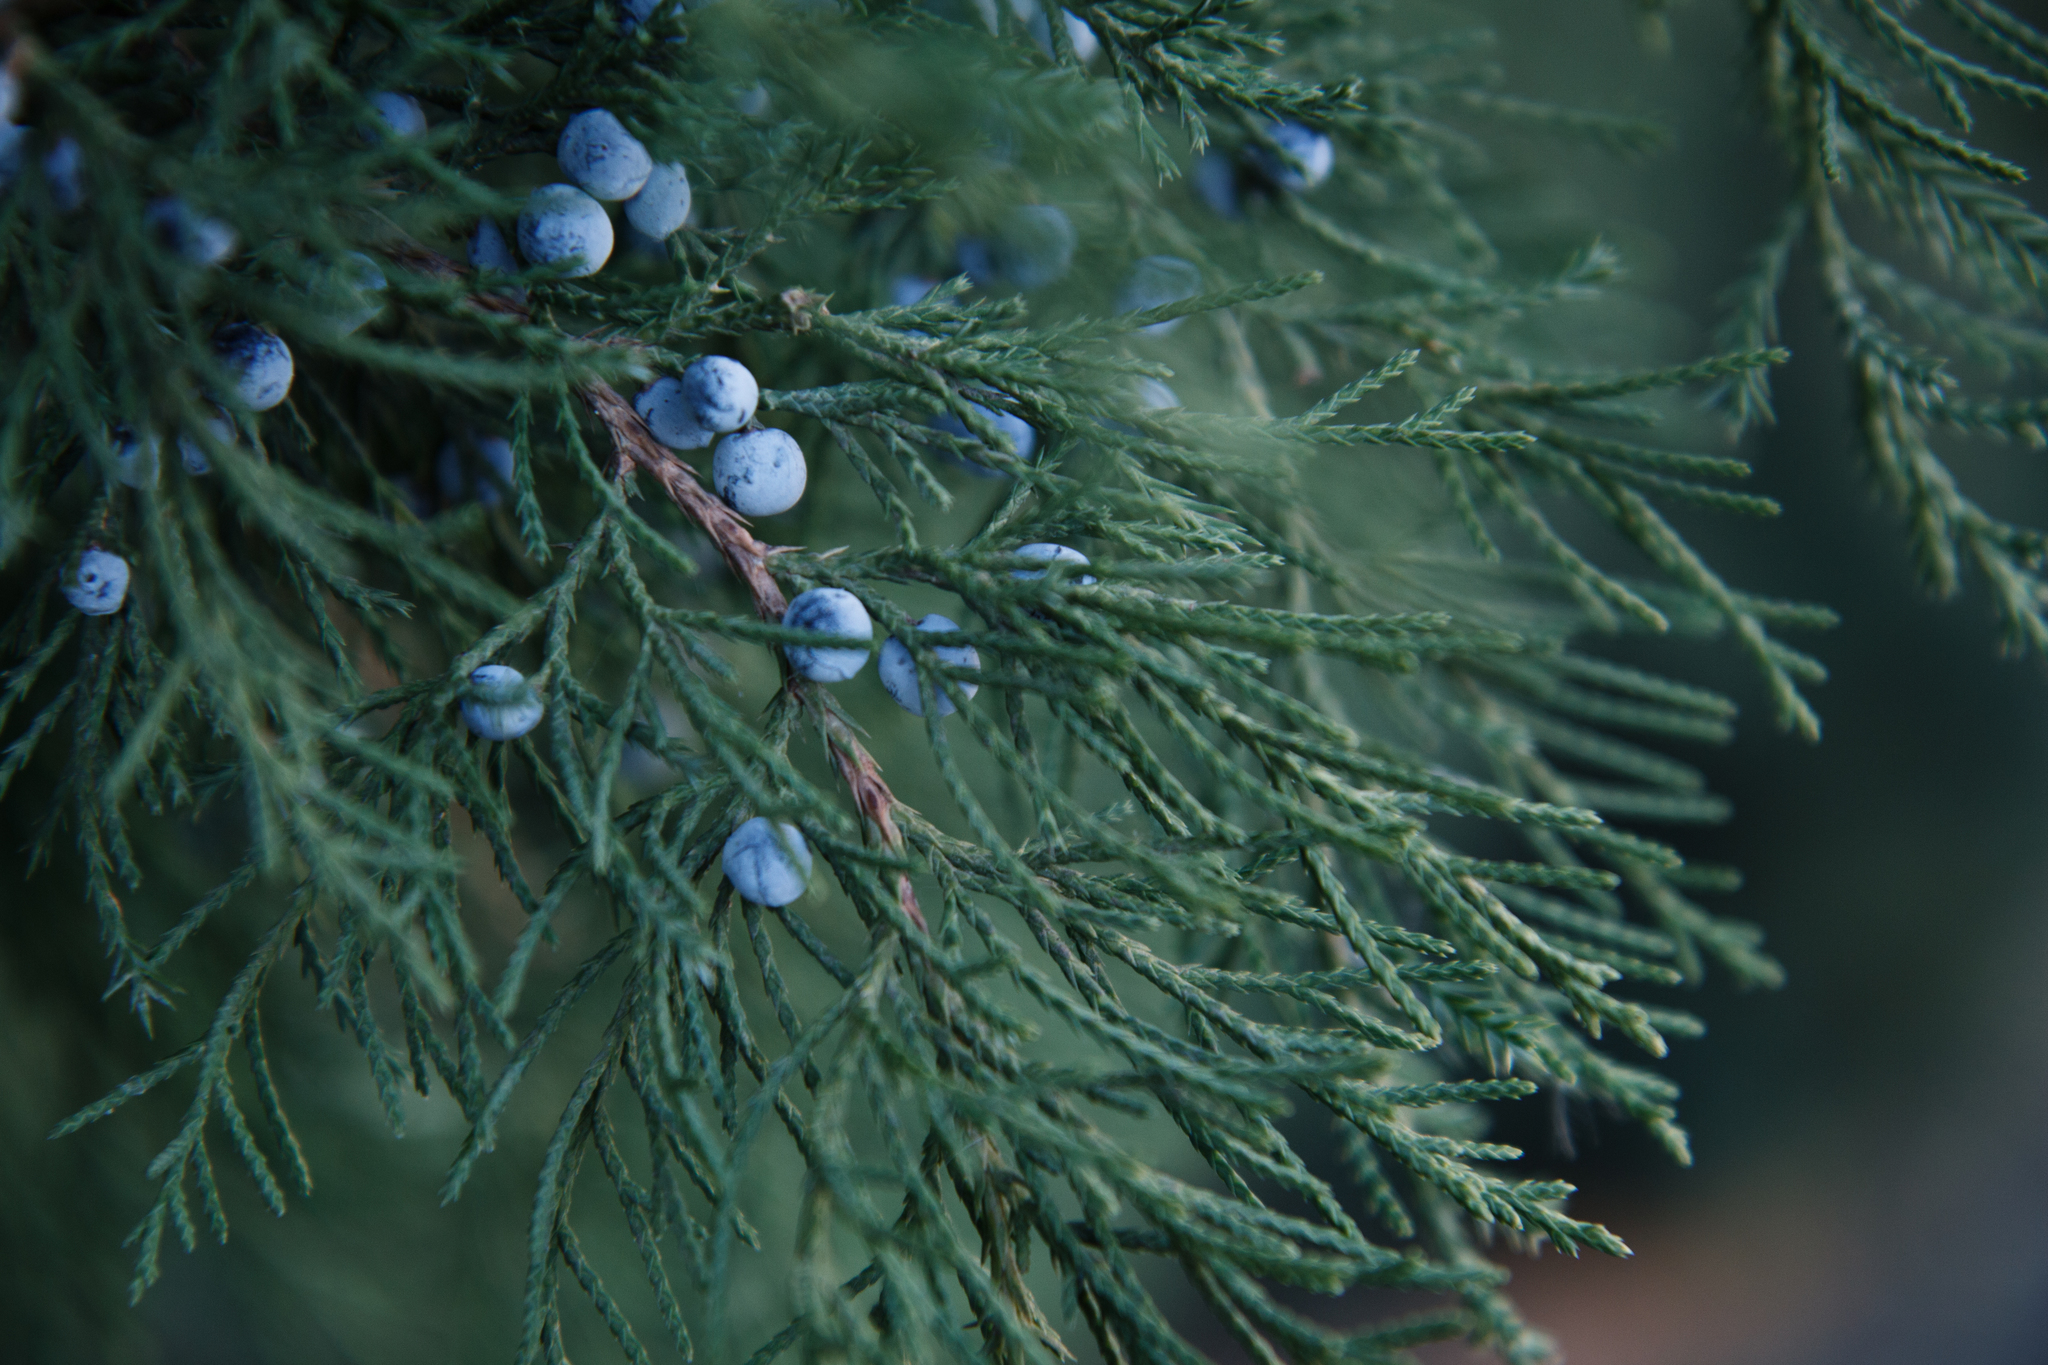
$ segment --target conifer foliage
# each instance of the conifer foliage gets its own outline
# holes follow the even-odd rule
[[[2020,169],[1969,144],[1969,98],[2048,102],[2048,41],[1987,0],[1943,0],[1938,14],[1979,56],[1955,56],[1881,0],[1752,0],[1757,76],[1796,170],[1791,204],[1738,298],[1726,352],[1673,368],[1596,373],[1528,322],[1595,297],[1618,261],[1597,242],[1565,261],[1504,259],[1457,175],[1501,119],[1635,149],[1654,128],[1516,99],[1448,8],[1167,0],[653,4],[594,0],[117,0],[9,8],[0,201],[0,788],[39,811],[28,862],[75,861],[119,1001],[166,1037],[161,1061],[59,1126],[68,1137],[158,1088],[190,1097],[154,1162],[133,1242],[138,1297],[170,1248],[229,1235],[219,1184],[240,1167],[278,1213],[313,1187],[264,1038],[274,981],[296,969],[358,1045],[396,1129],[410,1090],[451,1095],[468,1127],[440,1195],[457,1200],[564,1035],[598,1037],[537,1170],[525,1288],[503,1287],[522,1362],[565,1360],[573,1315],[594,1313],[627,1359],[1192,1362],[1217,1329],[1261,1362],[1378,1361],[1453,1336],[1530,1363],[1551,1350],[1513,1311],[1482,1242],[1627,1254],[1483,1132],[1482,1106],[1556,1088],[1618,1108],[1686,1161],[1674,1090],[1648,1063],[1699,1021],[1632,998],[1640,985],[1779,979],[1757,931],[1700,903],[1736,880],[1635,829],[1725,813],[1658,740],[1726,737],[1727,698],[1604,660],[1586,642],[1614,630],[1725,632],[1762,674],[1781,722],[1814,735],[1817,662],[1780,637],[1832,618],[1725,581],[1680,535],[1672,506],[1769,516],[1735,459],[1654,444],[1643,433],[1676,400],[1716,387],[1743,422],[1767,416],[1778,290],[1809,240],[1854,373],[1867,448],[1936,589],[1982,568],[2016,644],[2046,645],[2041,534],[1982,511],[1934,453],[1938,430],[2042,438],[2041,399],[1971,396],[1910,328],[1959,346],[1993,385],[2042,362],[2043,224],[2007,187]],[[1414,1290],[1415,1312],[1339,1332],[1287,1291]],[[195,839],[222,862],[196,904],[164,907],[155,850]],[[181,992],[182,951],[231,933],[246,964],[218,999]],[[1938,286],[1851,237],[1858,199],[1946,272]],[[785,1328],[729,1320],[739,1279],[780,1283]],[[499,879],[524,919],[502,939],[464,887]],[[761,1202],[796,1199],[791,1243],[764,1243]]]

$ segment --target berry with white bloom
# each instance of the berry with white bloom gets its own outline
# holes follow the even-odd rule
[[[469,240],[468,251],[470,263],[476,270],[485,270],[509,275],[518,273],[519,265],[510,245],[498,223],[490,219],[480,219]]]
[[[114,474],[119,482],[133,488],[142,488],[154,485],[158,480],[160,464],[160,438],[153,432],[139,433],[127,426],[119,426],[112,431]]]
[[[124,601],[130,578],[130,566],[121,557],[97,548],[87,550],[60,590],[69,604],[82,614],[92,616],[107,615],[119,610]]]
[[[189,432],[179,437],[178,445],[182,466],[189,475],[202,476],[211,472],[211,463],[204,444]],[[205,419],[204,426],[212,441],[223,447],[233,445],[235,438],[235,428],[226,416],[217,413]]]
[[[780,623],[787,628],[871,641],[873,623],[865,607],[852,593],[840,588],[822,587],[805,591],[791,602]],[[869,646],[788,644],[783,647],[793,669],[808,680],[827,683],[848,681],[859,673],[869,658]]]
[[[387,91],[372,94],[368,100],[381,122],[390,133],[400,137],[416,137],[427,131],[426,115],[419,101],[408,95]]]
[[[452,506],[472,497],[479,506],[488,508],[498,505],[513,483],[515,456],[510,443],[502,437],[472,435],[459,440],[452,440],[444,444],[437,457],[436,480],[444,505]]]
[[[1255,146],[1250,153],[1252,164],[1277,187],[1296,192],[1312,189],[1325,181],[1334,169],[1335,147],[1329,137],[1298,122],[1283,121],[1270,124],[1266,131],[1273,146]]]
[[[545,712],[544,702],[520,672],[504,665],[483,665],[470,674],[468,694],[460,702],[460,713],[465,724],[474,735],[489,741],[509,741],[526,735],[538,725]]]
[[[910,649],[893,636],[884,641],[880,652],[878,671],[881,682],[893,700],[914,715],[924,715],[919,688],[918,671]],[[970,645],[936,646],[933,653],[942,664],[965,669],[979,669],[978,652]],[[942,615],[930,614],[915,622],[914,630],[927,633],[958,631],[957,624]],[[933,688],[938,716],[950,715],[956,710],[955,703],[935,678]],[[978,683],[958,681],[957,685],[963,697],[971,699],[978,690]]]
[[[1143,258],[1136,263],[1119,292],[1117,306],[1119,312],[1138,312],[1182,301],[1201,293],[1200,269],[1191,262],[1174,256],[1156,255]],[[1178,326],[1184,319],[1174,318],[1138,329],[1147,335],[1164,335]]]
[[[83,207],[86,198],[83,180],[83,150],[75,137],[66,135],[59,138],[43,158],[42,169],[53,202],[60,212],[71,213]]]
[[[219,264],[233,254],[238,242],[236,231],[225,222],[199,213],[178,196],[164,196],[151,201],[144,211],[144,225],[164,245],[191,264],[206,266]]]
[[[712,485],[719,497],[735,510],[746,516],[771,516],[791,509],[801,499],[807,482],[807,465],[798,443],[784,430],[768,428],[725,436],[718,444],[712,464]]]
[[[1091,563],[1086,555],[1069,547],[1053,543],[1029,543],[1018,547],[1012,552],[1016,557],[1045,564],[1063,563],[1085,566]],[[1046,569],[1015,569],[1010,572],[1013,579],[1026,580],[1038,580],[1046,577]],[[1073,580],[1079,584],[1090,585],[1098,582],[1093,575],[1081,574]]]
[[[294,375],[293,357],[285,342],[275,334],[254,324],[238,323],[221,328],[213,337],[216,354],[225,366],[235,374],[235,394],[242,403],[253,411],[267,411],[281,403],[289,391]]]
[[[624,216],[634,228],[654,239],[665,239],[687,223],[692,203],[692,192],[684,165],[680,161],[655,165],[640,189],[624,205]]]
[[[991,422],[1003,436],[1007,437],[1017,459],[1029,460],[1035,449],[1037,434],[1030,424],[1020,417],[970,401],[969,406],[975,413]],[[963,419],[951,412],[934,417],[929,424],[935,429],[964,439],[980,441]],[[962,467],[981,477],[1005,477],[1004,471],[948,455]]]
[[[569,119],[558,141],[557,158],[562,170],[581,188],[596,199],[610,201],[630,199],[644,187],[654,169],[651,157],[642,143],[630,133],[616,117],[604,109],[590,109]]]
[[[742,823],[726,840],[722,849],[724,874],[744,901],[773,908],[788,905],[800,898],[807,887],[813,865],[812,856],[800,831],[795,826],[757,816]]]
[[[574,185],[552,184],[533,190],[519,217],[517,231],[519,250],[530,263],[546,266],[568,266],[567,278],[581,278],[597,273],[609,258],[614,242],[612,222],[600,203]]]
[[[739,362],[722,356],[704,356],[690,363],[682,375],[683,396],[691,418],[700,428],[716,433],[737,432],[753,419],[758,402],[759,392],[757,381],[748,368]]]
[[[682,380],[665,376],[657,379],[637,395],[634,401],[635,410],[657,440],[674,449],[682,450],[703,448],[711,443],[715,435],[696,423],[686,400]]]

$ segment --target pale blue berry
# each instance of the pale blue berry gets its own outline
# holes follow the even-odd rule
[[[691,418],[700,428],[717,433],[737,431],[752,420],[758,403],[759,392],[757,382],[749,369],[739,362],[723,356],[704,356],[690,363],[682,375],[683,396]]]
[[[1068,215],[1055,205],[1023,205],[1007,214],[991,240],[985,243],[978,239],[964,239],[957,248],[962,269],[985,288],[1001,281],[1025,292],[1042,288],[1064,277],[1071,267],[1079,239]]]
[[[68,135],[59,138],[43,158],[42,169],[54,205],[61,213],[72,213],[83,207],[86,198],[83,180],[83,152],[78,140]]]
[[[189,433],[179,436],[178,447],[182,466],[188,474],[197,477],[210,473],[212,467],[206,448],[201,439]],[[216,414],[205,419],[204,424],[207,436],[216,446],[225,447],[233,445],[235,440],[235,428],[225,415]]]
[[[614,239],[611,221],[600,203],[573,185],[554,184],[534,189],[520,215],[517,228],[519,249],[528,261],[541,266],[565,266],[568,279],[586,277],[600,270],[611,255]]]
[[[236,231],[225,222],[199,213],[178,196],[165,196],[152,201],[144,211],[145,226],[165,246],[191,264],[206,266],[219,264],[234,253],[238,241]]]
[[[653,239],[664,240],[685,225],[689,217],[692,201],[692,192],[684,165],[678,161],[655,166],[638,192],[626,201],[623,212],[630,225]]]
[[[1181,403],[1175,391],[1163,382],[1150,376],[1139,376],[1134,386],[1136,408],[1140,411],[1156,411],[1179,408]]]
[[[1270,123],[1266,131],[1273,146],[1256,145],[1250,151],[1251,163],[1274,185],[1286,190],[1299,192],[1314,188],[1327,180],[1334,167],[1335,149],[1330,137],[1293,120]]]
[[[594,199],[612,201],[628,199],[640,191],[650,177],[654,165],[646,149],[613,114],[603,109],[590,109],[569,119],[558,141],[557,158],[563,172]]]
[[[376,92],[369,97],[370,104],[387,130],[398,137],[416,137],[427,131],[427,120],[423,109],[418,100],[401,92]]]
[[[757,816],[742,823],[726,840],[721,851],[724,873],[738,895],[747,902],[773,908],[789,905],[804,895],[813,867],[813,858],[800,831],[792,825]]]
[[[112,614],[122,606],[131,576],[130,566],[121,557],[97,548],[85,551],[76,567],[61,587],[62,594],[70,605],[82,614],[92,616]]]
[[[1147,310],[1182,301],[1200,294],[1202,281],[1199,267],[1179,257],[1156,255],[1143,258],[1136,263],[1120,290],[1117,301],[1117,311],[1126,313]],[[1164,335],[1178,326],[1184,319],[1174,318],[1137,329],[1147,335]]]
[[[807,481],[807,468],[800,446],[789,434],[778,429],[768,428],[725,436],[717,445],[712,464],[712,485],[718,496],[736,511],[750,517],[775,515],[793,508],[802,497]]]
[[[333,312],[332,327],[339,336],[351,334],[375,319],[384,309],[388,281],[375,260],[363,252],[350,252],[323,271],[322,290],[323,300]]]
[[[686,450],[709,446],[715,434],[705,430],[695,422],[685,396],[682,381],[673,377],[663,376],[641,391],[634,401],[635,410],[657,440],[673,449]]]
[[[479,505],[488,508],[497,506],[513,485],[515,458],[511,444],[502,437],[472,435],[460,440],[450,440],[440,449],[436,464],[436,480],[444,505],[452,506],[471,498]]]
[[[115,427],[111,435],[113,450],[113,474],[119,482],[131,488],[152,487],[159,480],[161,439],[153,432],[138,432],[126,426]]]
[[[918,670],[910,649],[893,635],[884,641],[879,656],[878,673],[883,686],[893,700],[914,715],[924,715],[919,688]],[[942,664],[963,669],[979,669],[979,654],[971,645],[935,646],[933,653]],[[958,631],[957,624],[942,615],[930,614],[913,623],[916,631],[929,633]],[[957,707],[937,680],[933,680],[937,715],[951,715]],[[977,683],[955,680],[962,697],[971,699],[979,689]]]
[[[1030,424],[1020,417],[970,401],[969,406],[975,413],[991,422],[1009,442],[1018,460],[1029,460],[1035,449],[1037,434]],[[935,429],[964,439],[980,441],[963,419],[952,413],[944,413],[932,419],[930,425]],[[1004,471],[974,462],[954,457],[963,468],[982,477],[1005,477]]]
[[[872,640],[872,621],[865,607],[852,593],[840,588],[822,587],[806,591],[791,602],[780,623],[785,627],[828,635]],[[803,677],[816,682],[843,682],[856,676],[868,661],[869,647],[788,644],[783,647],[793,669]]]
[[[518,273],[519,267],[510,245],[498,223],[490,219],[480,219],[468,242],[469,261],[474,269],[510,275]]]
[[[521,673],[507,666],[483,665],[470,674],[468,694],[460,702],[460,714],[467,728],[480,738],[491,741],[509,741],[526,735],[538,725],[545,713],[545,704]]]
[[[764,83],[757,83],[752,86],[734,90],[731,96],[731,101],[736,111],[746,118],[763,119],[768,115],[772,104],[772,96]]]
[[[1030,543],[1020,546],[1011,553],[1019,558],[1045,564],[1063,563],[1084,566],[1090,563],[1087,556],[1066,546],[1053,543]],[[1038,580],[1046,577],[1046,569],[1016,569],[1011,571],[1011,578],[1022,580]],[[1090,585],[1098,582],[1093,575],[1081,574],[1073,580],[1082,585]]]
[[[215,351],[221,361],[235,376],[235,395],[244,405],[254,411],[265,411],[275,407],[284,400],[291,386],[294,373],[293,357],[285,342],[273,333],[254,324],[236,323],[222,328],[214,334]]]

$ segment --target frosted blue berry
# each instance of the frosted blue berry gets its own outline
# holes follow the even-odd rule
[[[238,239],[234,229],[223,221],[198,213],[179,196],[165,196],[152,201],[144,210],[145,227],[169,249],[192,264],[206,266],[219,264],[234,253]]]
[[[659,240],[665,239],[687,223],[692,203],[692,192],[684,165],[678,161],[655,166],[640,189],[626,202],[623,212],[629,224],[649,237]]]
[[[723,871],[738,895],[747,902],[773,908],[791,904],[805,893],[813,867],[813,858],[800,831],[792,825],[757,816],[742,823],[726,840],[722,849]]]
[[[1270,182],[1282,189],[1299,192],[1314,188],[1327,180],[1334,167],[1334,145],[1328,136],[1293,120],[1272,123],[1266,130],[1273,146],[1254,146],[1250,153],[1251,162]]]
[[[785,628],[870,640],[873,633],[872,620],[863,604],[851,593],[840,588],[825,587],[808,590],[792,601],[780,621]],[[856,676],[868,661],[869,647],[788,644],[783,647],[793,669],[802,676],[816,682],[843,682]]]
[[[750,517],[775,515],[793,508],[803,495],[807,478],[807,466],[799,444],[783,430],[768,428],[726,436],[717,444],[712,467],[712,484],[717,495],[736,511]]]
[[[611,254],[614,238],[611,221],[600,203],[573,185],[553,184],[533,190],[519,217],[517,231],[519,250],[530,263],[546,266],[566,266],[569,279],[589,276],[601,269]]]
[[[120,556],[95,548],[86,550],[60,590],[69,604],[82,614],[92,616],[112,614],[122,606],[131,576],[130,566]]]
[[[387,131],[399,137],[415,137],[427,132],[426,116],[419,101],[410,96],[394,92],[376,92],[369,97],[369,102]]]
[[[1064,277],[1070,270],[1079,238],[1066,212],[1054,205],[1025,205],[1012,210],[1003,220],[991,240],[965,239],[957,246],[961,268],[985,288],[1001,281],[1023,291],[1038,290]]]
[[[113,450],[113,474],[119,482],[131,488],[151,487],[159,480],[161,439],[153,432],[138,432],[125,426],[115,427],[111,435]]]
[[[221,361],[235,376],[235,394],[244,405],[254,411],[266,411],[280,404],[289,392],[294,372],[293,357],[285,342],[275,334],[253,324],[237,323],[222,328],[213,335],[215,351]]]
[[[758,385],[750,370],[739,362],[723,356],[704,356],[690,363],[682,375],[683,394],[691,419],[703,429],[718,433],[737,431],[753,419],[759,396]]]
[[[445,443],[437,457],[436,480],[444,505],[452,506],[471,498],[481,507],[496,507],[512,487],[515,461],[514,452],[509,442],[500,436],[473,436]]]
[[[43,158],[42,171],[54,205],[61,213],[72,213],[83,207],[86,198],[83,180],[83,150],[76,139],[67,135],[59,138]]]
[[[603,109],[591,109],[577,115],[567,122],[557,144],[557,160],[565,174],[593,198],[612,201],[629,199],[642,189],[654,168],[648,151],[615,116]]]
[[[509,741],[526,735],[536,727],[545,714],[545,703],[518,670],[503,665],[483,665],[470,674],[468,693],[460,702],[460,714],[467,728],[480,738],[491,741]]]
[[[469,240],[468,251],[470,263],[474,269],[510,275],[518,273],[519,267],[510,245],[498,223],[490,219],[480,219]]]
[[[1210,210],[1227,219],[1241,218],[1241,209],[1238,167],[1229,156],[1211,147],[1193,162],[1190,171],[1189,180],[1194,193]]]
[[[924,715],[919,689],[918,672],[911,650],[893,635],[884,641],[879,656],[878,673],[883,686],[893,700],[914,715]],[[979,653],[970,645],[936,646],[933,653],[942,664],[965,669],[979,669]],[[930,614],[913,623],[916,631],[930,633],[950,632],[958,629],[957,624],[942,615]],[[935,678],[933,684],[937,715],[951,715],[957,707]],[[978,683],[955,681],[962,695],[971,699],[978,690]]]
[[[1009,0],[1012,11],[1023,24],[1037,47],[1048,56],[1055,56],[1050,26],[1040,0]],[[1064,8],[1060,14],[1070,45],[1079,64],[1088,65],[1099,50],[1099,40],[1086,22]]]
[[[205,445],[201,439],[188,432],[178,438],[178,446],[182,467],[192,476],[203,476],[211,472],[211,462]],[[205,419],[204,425],[207,436],[217,446],[226,447],[234,444],[236,432],[233,425],[225,415],[216,414]]]
[[[1012,552],[1016,557],[1045,564],[1062,563],[1085,566],[1090,563],[1087,556],[1066,546],[1053,543],[1029,543],[1018,547]],[[1021,580],[1038,580],[1046,577],[1046,569],[1016,569],[1011,571],[1011,578]],[[1081,573],[1072,580],[1082,585],[1090,585],[1098,582],[1094,576]]]
[[[1023,418],[970,401],[969,406],[975,413],[991,422],[1003,436],[1007,437],[1018,460],[1029,460],[1035,449],[1037,433]],[[932,419],[930,424],[934,429],[965,439],[979,441],[963,419],[952,413],[944,413]],[[969,471],[983,477],[1005,477],[1004,471],[967,460],[956,461]]]
[[[1136,263],[1120,290],[1116,305],[1119,312],[1137,312],[1183,301],[1200,293],[1202,283],[1199,267],[1179,257],[1156,255],[1143,258]],[[1175,318],[1149,325],[1137,330],[1149,335],[1166,335],[1185,319]]]
[[[1181,403],[1176,393],[1165,383],[1150,376],[1139,376],[1134,386],[1136,408],[1140,411],[1156,411],[1179,408]]]
[[[351,334],[376,318],[385,308],[384,292],[388,289],[388,281],[376,261],[365,253],[350,252],[322,272],[322,301],[332,313],[332,327],[339,336]]]
[[[676,450],[698,449],[710,445],[715,435],[695,423],[685,398],[682,380],[665,376],[656,380],[637,395],[634,401],[635,410],[657,440]]]

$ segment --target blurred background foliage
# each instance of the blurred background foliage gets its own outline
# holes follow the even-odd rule
[[[1835,673],[1818,697],[1827,739],[1813,748],[1774,731],[1753,673],[1726,647],[1703,641],[1604,641],[1603,650],[1732,693],[1747,706],[1735,744],[1688,753],[1737,810],[1728,826],[1684,834],[1687,855],[1742,867],[1749,887],[1725,908],[1764,925],[1791,981],[1781,993],[1736,994],[1717,982],[1692,1000],[1713,1031],[1674,1053],[1698,1164],[1678,1171],[1621,1122],[1551,1095],[1502,1109],[1500,1133],[1585,1190],[1573,1212],[1609,1224],[1638,1250],[1632,1262],[1516,1262],[1517,1298],[1578,1365],[1886,1365],[1893,1361],[2037,1362],[2048,1332],[2048,955],[2048,683],[2038,662],[2000,661],[1986,602],[1929,603],[1916,589],[1895,518],[1871,496],[1853,453],[1841,364],[1812,280],[1796,270],[1783,324],[1794,359],[1776,378],[1780,424],[1747,439],[1758,491],[1785,504],[1778,522],[1694,515],[1682,527],[1732,581],[1838,608],[1844,624],[1811,645]],[[463,1128],[447,1098],[411,1102],[406,1138],[392,1138],[360,1054],[296,981],[272,987],[273,1052],[317,1177],[315,1198],[274,1221],[240,1179],[225,1184],[234,1241],[166,1261],[166,1277],[137,1310],[124,1305],[129,1262],[119,1240],[149,1196],[143,1168],[183,1099],[172,1090],[71,1141],[45,1142],[52,1123],[162,1054],[124,1010],[100,1002],[103,969],[71,870],[62,865],[0,894],[0,1312],[11,1360],[72,1362],[465,1365],[510,1357],[531,1173],[569,1075],[535,1076],[523,1120],[454,1207],[432,1198]],[[1508,90],[1660,119],[1675,135],[1670,149],[1628,158],[1502,130],[1471,177],[1474,200],[1505,250],[1549,262],[1600,231],[1627,262],[1608,363],[1646,367],[1707,353],[1722,290],[1770,228],[1787,174],[1752,111],[1741,73],[1742,6],[1695,0],[1650,23],[1626,0],[1471,6],[1473,22],[1495,26]],[[2048,520],[2038,452],[1988,445],[1957,457],[1991,503],[2018,520]],[[501,886],[479,879],[464,888],[484,908],[508,948],[521,916]],[[2020,120],[1989,108],[1978,136],[1993,152],[2029,152]],[[205,886],[197,847],[186,886],[171,866],[153,893],[180,904]],[[223,982],[240,963],[243,939],[220,925],[212,968]],[[27,827],[19,796],[0,809],[0,830]],[[549,1054],[561,1070],[588,1054],[571,1041]],[[1371,1314],[1367,1298],[1317,1311]],[[565,940],[563,962],[593,946]]]

